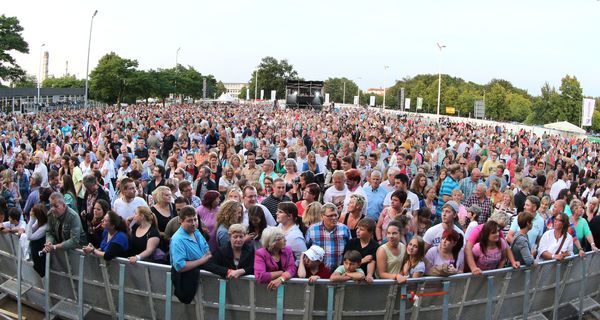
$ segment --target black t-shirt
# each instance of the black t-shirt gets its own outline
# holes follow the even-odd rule
[[[157,220],[157,225],[158,229],[160,232],[164,232],[169,221],[174,217],[175,217],[176,213],[175,207],[172,205],[170,205],[170,216],[168,217],[163,216],[154,206],[150,209],[154,214]]]
[[[132,233],[129,245],[130,245],[130,256],[134,256],[139,254],[144,251],[145,251],[148,239],[155,237],[159,238],[160,236],[158,229],[155,227],[150,227],[148,231],[143,236],[139,237],[136,236],[136,231],[139,226],[137,224],[132,227]]]
[[[367,246],[363,247],[361,245],[360,238],[352,238],[345,247],[344,253],[351,250],[355,250],[359,252],[363,258],[368,255],[372,255],[374,261],[376,259],[376,254],[379,244],[373,239],[371,239]],[[367,264],[361,264],[361,269],[367,274]]]
[[[600,243],[600,215],[596,215],[589,223],[589,226],[593,236],[594,242],[597,247]]]

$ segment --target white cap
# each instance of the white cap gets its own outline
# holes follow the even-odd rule
[[[305,256],[309,258],[312,261],[323,261],[324,255],[325,254],[324,249],[316,245],[312,245],[311,247],[304,252],[303,252]]]

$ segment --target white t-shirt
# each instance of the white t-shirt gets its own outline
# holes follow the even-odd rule
[[[149,207],[145,200],[139,197],[135,197],[131,202],[127,203],[121,198],[118,198],[115,202],[113,206],[114,211],[125,220],[134,215],[136,209],[140,206],[144,206]]]
[[[348,191],[347,187],[345,185],[343,190],[342,191],[336,190],[335,186],[331,186],[331,187],[327,189],[324,195],[323,200],[324,203],[328,203],[328,202],[332,203],[338,207],[339,208],[343,208],[345,198]]]
[[[443,232],[444,232],[443,225],[444,224],[440,223],[428,229],[425,233],[423,237],[423,240],[428,244],[435,247],[439,245],[441,241]],[[465,239],[463,231],[455,225],[453,225],[454,230],[459,233],[463,235],[463,239]]]
[[[366,193],[365,193],[363,188],[359,186],[354,192],[348,192],[344,200],[342,214],[343,214],[347,213],[349,201],[350,201],[350,196],[353,194],[358,194],[362,195],[365,199],[365,202],[363,206],[362,213],[364,215],[368,214],[367,213],[368,199]]]
[[[321,157],[320,155],[316,154],[315,156],[316,162],[319,168],[319,172],[322,173],[328,172],[328,169],[326,168],[327,160],[328,157],[326,156]]]
[[[471,221],[467,227],[465,234],[465,238],[468,238],[472,230],[478,225],[477,221]]]

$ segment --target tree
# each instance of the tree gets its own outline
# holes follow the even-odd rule
[[[247,95],[247,89],[249,89],[245,86],[242,86],[241,90],[240,88],[240,94],[239,92],[238,98],[241,100],[246,100],[248,99],[246,93]]]
[[[26,75],[11,83],[11,86],[15,88],[37,88],[37,79],[38,78],[33,75]]]
[[[85,80],[81,79],[77,79],[74,75],[69,75],[61,77],[56,78],[54,77],[50,77],[46,79],[42,82],[42,87],[59,88],[81,88],[85,87]]]
[[[221,94],[227,92],[227,90],[223,82],[222,81],[218,81],[215,86],[215,93],[218,98]]]
[[[0,80],[11,81],[17,81],[25,76],[25,72],[16,62],[14,58],[10,53],[12,50],[26,54],[29,53],[29,46],[22,36],[23,28],[20,26],[19,21],[16,17],[8,17],[3,14],[0,17]]]
[[[581,113],[583,96],[581,87],[579,82],[575,76],[566,75],[561,81],[560,92],[561,102],[559,110],[559,121],[567,121],[573,124],[578,125],[581,121]]]
[[[258,83],[256,95],[260,96],[260,90],[265,90],[265,98],[269,96],[271,90],[276,90],[276,95],[277,99],[283,99],[285,96],[285,91],[286,81],[289,79],[293,80],[298,78],[298,74],[293,67],[286,59],[279,61],[277,59],[268,56],[262,59],[256,70],[252,74],[249,83],[250,93],[251,99],[255,99],[254,90],[256,84],[255,79],[258,79]],[[256,76],[256,72],[258,72],[257,78]]]
[[[122,100],[124,96],[128,94],[128,88],[135,88],[135,81],[134,76],[138,62],[133,60],[122,58],[113,52],[103,56],[99,61],[97,66],[90,74],[90,96],[100,101],[108,103],[115,103],[119,104]]]
[[[344,77],[340,78],[329,78],[324,81],[324,92],[329,94],[330,102],[341,103],[345,102],[350,104],[353,103],[353,98],[358,92],[358,87],[355,82]],[[344,97],[344,83],[345,85],[345,100]]]

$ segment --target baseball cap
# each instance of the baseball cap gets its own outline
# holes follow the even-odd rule
[[[316,245],[312,245],[310,248],[303,252],[305,256],[309,258],[312,261],[323,261],[324,255],[325,254],[324,249]]]
[[[452,200],[451,200],[447,202],[442,206],[444,207],[448,206],[456,213],[460,212],[459,211],[459,207],[458,203]]]

